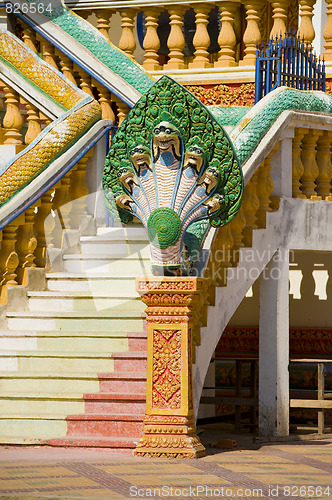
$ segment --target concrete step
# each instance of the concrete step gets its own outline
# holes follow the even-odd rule
[[[121,296],[131,298],[138,297],[135,287],[136,274],[125,277],[118,276],[116,277],[106,274],[103,276],[96,275],[87,277],[86,273],[58,273],[54,272],[46,274],[47,283],[47,287],[50,291],[91,293],[94,294],[117,298],[119,294],[119,290],[121,290]]]
[[[38,390],[46,390],[50,393],[58,393],[69,389],[75,393],[96,392],[100,390],[101,382],[96,374],[82,373],[61,373],[59,374],[47,372],[0,372],[0,393],[20,391],[33,392],[38,392]],[[107,377],[108,373],[103,376]]]
[[[18,312],[6,312],[8,330],[37,331],[53,330],[64,331],[108,330],[113,332],[118,331],[140,331],[143,327],[142,319],[137,312],[128,311],[124,312],[118,311],[107,312],[79,312],[75,311],[71,312],[52,312],[48,311],[42,312],[26,311]]]
[[[2,351],[0,354],[0,374],[7,371],[30,372],[38,373],[43,372],[48,372],[56,374],[66,373],[70,373],[74,375],[77,373],[89,373],[96,374],[99,372],[114,372],[114,355],[106,353],[78,353],[46,351],[26,351],[18,352]]]
[[[144,414],[146,403],[146,394],[123,394],[100,392],[102,393],[84,394],[85,408],[85,413],[95,413],[118,414]]]
[[[135,258],[128,257],[125,259],[113,259],[108,256],[98,255],[67,254],[63,256],[64,266],[65,270],[70,273],[104,274],[105,273],[113,275],[112,276],[127,277],[134,276],[143,277],[151,274],[151,265],[149,257]]]
[[[124,296],[114,297],[110,297],[106,295],[94,294],[86,292],[81,292],[39,291],[28,291],[29,303],[29,311],[36,311],[96,311],[107,310],[110,312],[115,309],[118,311],[129,311],[140,313],[145,309],[144,305],[138,296],[130,298]]]
[[[30,392],[13,391],[11,392],[2,392],[0,395],[0,404],[1,412],[6,413],[25,413],[52,413],[65,415],[84,412],[84,400],[82,394],[78,393],[70,393]]]
[[[127,414],[94,414],[92,413],[80,415],[71,415],[66,417],[67,426],[67,436],[73,437],[71,436],[100,437],[117,436],[139,438],[143,433],[143,427],[144,411],[143,413]]]

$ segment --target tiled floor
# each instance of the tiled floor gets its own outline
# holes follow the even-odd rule
[[[86,499],[109,500],[137,498],[170,498],[174,499],[197,498],[244,499],[249,498],[272,499],[311,499],[332,498],[332,440],[261,445],[250,444],[240,438],[238,442],[239,448],[235,450],[222,450],[208,447],[208,457],[196,460],[176,460],[135,458],[128,454],[89,450],[32,448],[0,448],[0,499]]]

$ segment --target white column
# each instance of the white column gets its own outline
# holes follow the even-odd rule
[[[285,249],[279,249],[267,266],[260,277],[260,307],[259,330],[259,435],[263,437],[284,436],[289,435],[289,375],[288,371],[289,357],[289,251]]]
[[[317,56],[322,56],[324,51],[324,47],[325,41],[323,36],[323,32],[327,22],[327,6],[325,0],[316,0],[314,8],[314,15],[312,20],[315,32],[315,37],[313,43],[314,50]]]

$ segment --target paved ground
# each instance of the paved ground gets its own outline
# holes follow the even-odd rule
[[[208,447],[208,457],[196,460],[141,459],[133,457],[128,453],[112,453],[105,451],[40,448],[0,448],[0,499],[7,499],[85,499],[110,500],[138,498],[167,498],[171,499],[198,498],[213,498],[236,499],[256,498],[267,499],[276,498],[309,499],[332,498],[332,440],[265,444],[253,444],[251,440],[238,436],[237,440],[238,450],[228,450]],[[216,436],[205,435],[203,441],[206,445],[217,440]]]

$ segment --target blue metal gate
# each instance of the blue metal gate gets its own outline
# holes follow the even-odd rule
[[[263,97],[276,88],[280,86],[286,86],[302,90],[318,90],[325,91],[325,84],[326,80],[324,59],[317,58],[313,51],[311,44],[289,32],[283,37],[277,37],[269,40],[259,48],[257,46],[256,57],[255,80],[255,104]]]

